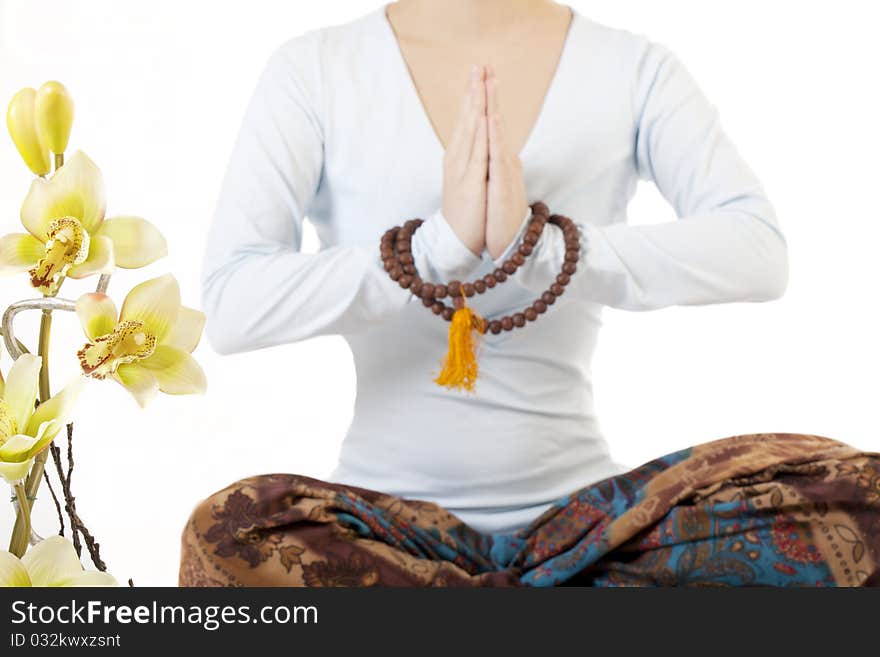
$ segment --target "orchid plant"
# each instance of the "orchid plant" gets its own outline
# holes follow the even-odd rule
[[[71,414],[87,379],[111,379],[125,388],[142,408],[159,392],[173,395],[203,393],[207,385],[203,371],[191,355],[201,338],[205,320],[203,313],[183,305],[177,280],[169,274],[147,280],[130,290],[119,311],[106,291],[114,268],[141,269],[168,254],[165,238],[152,223],[135,216],[106,217],[105,187],[100,169],[83,151],[76,151],[65,161],[74,118],[74,102],[62,83],[51,81],[38,89],[24,88],[13,97],[7,109],[7,130],[26,165],[36,175],[21,207],[21,222],[25,230],[0,237],[0,275],[26,274],[39,297],[10,304],[2,316],[2,340],[14,362],[4,377],[0,369],[0,477],[12,486],[16,516],[8,551],[0,551],[0,586],[116,586],[116,580],[107,573],[96,542],[77,512],[69,481],[73,465]],[[70,349],[78,358],[81,374],[53,395],[49,372],[49,350],[53,313],[75,312],[85,334],[85,342]],[[31,507],[43,478],[49,481],[61,525],[59,535],[42,539],[31,527]],[[36,350],[33,354],[14,333],[14,319],[20,312],[32,310],[42,313]],[[97,275],[96,289],[71,300],[57,296],[67,279],[85,279]],[[70,523],[70,541],[64,536],[65,528],[61,508],[45,466],[51,453]],[[66,428],[68,463],[66,473],[56,441]],[[81,561],[83,540],[98,571],[84,570]]]

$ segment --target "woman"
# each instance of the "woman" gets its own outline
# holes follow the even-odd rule
[[[184,585],[551,585],[730,584],[863,585],[880,563],[880,461],[844,444],[820,437],[776,434],[734,437],[693,447],[630,470],[611,459],[593,410],[590,365],[603,306],[632,310],[777,299],[787,284],[786,244],[763,188],[723,131],[714,109],[672,51],[641,36],[595,23],[566,6],[543,0],[399,0],[343,25],[314,30],[289,41],[272,56],[253,94],[223,186],[206,256],[204,299],[212,344],[224,354],[263,348],[325,334],[342,334],[354,353],[358,383],[355,414],[336,469],[326,482],[295,475],[253,476],[216,493],[197,506],[184,532],[180,582]],[[464,395],[433,384],[448,327],[384,272],[377,243],[385,230],[414,217],[426,218],[411,239],[415,267],[426,281],[488,277],[521,245],[534,201],[575,220],[581,243],[576,270],[563,296],[537,320],[520,329],[482,338],[476,395]],[[468,301],[484,318],[501,317],[532,301],[555,278],[566,252],[565,238],[548,224],[527,260],[506,283]],[[626,208],[640,178],[654,181],[681,220],[649,226],[627,226]],[[313,220],[324,248],[312,256],[298,252],[304,216]]]

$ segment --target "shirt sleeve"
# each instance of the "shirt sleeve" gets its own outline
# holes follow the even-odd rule
[[[635,227],[623,223],[601,226],[589,223],[588,216],[570,216],[577,223],[581,237],[581,259],[563,298],[583,299],[626,310],[648,310],[670,306],[771,300],[783,295],[788,279],[787,247],[773,208],[760,183],[722,128],[717,108],[711,104],[677,56],[661,44],[647,43],[637,65],[633,92],[634,158],[639,177],[654,182],[665,199],[673,206],[679,220]],[[519,282],[535,293],[547,288],[555,278],[564,259],[565,245],[560,229],[548,223],[536,248],[518,273]]]
[[[220,353],[248,351],[325,334],[354,334],[396,313],[417,299],[389,278],[380,260],[378,232],[375,244],[328,247],[315,254],[300,253],[303,221],[320,183],[324,159],[323,122],[321,118],[321,80],[315,33],[306,33],[274,52],[260,77],[245,114],[224,179],[208,237],[203,269],[202,298],[208,321],[205,331],[213,347]],[[428,217],[412,239],[412,252],[419,271],[432,273],[439,281],[466,275],[481,262],[456,236],[439,209]]]

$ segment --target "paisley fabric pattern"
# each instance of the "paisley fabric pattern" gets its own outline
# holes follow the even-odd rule
[[[273,474],[243,479],[199,503],[183,531],[180,586],[555,586],[880,586],[880,456],[825,437],[797,434],[756,434],[725,438],[672,453],[569,494],[516,534],[482,534],[436,504],[289,474]]]

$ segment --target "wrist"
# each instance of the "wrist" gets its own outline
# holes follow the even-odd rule
[[[447,220],[442,209],[438,209],[425,220],[421,228],[415,233],[412,243],[413,255],[420,269],[430,273],[435,280],[442,281],[466,277],[478,267],[482,261],[481,253],[477,254],[459,237]]]
[[[518,247],[521,242],[522,238],[528,227],[532,214],[531,208],[527,205],[525,209],[525,213],[523,218],[512,237],[497,256],[490,254],[494,264],[499,267],[503,262],[509,258]]]

